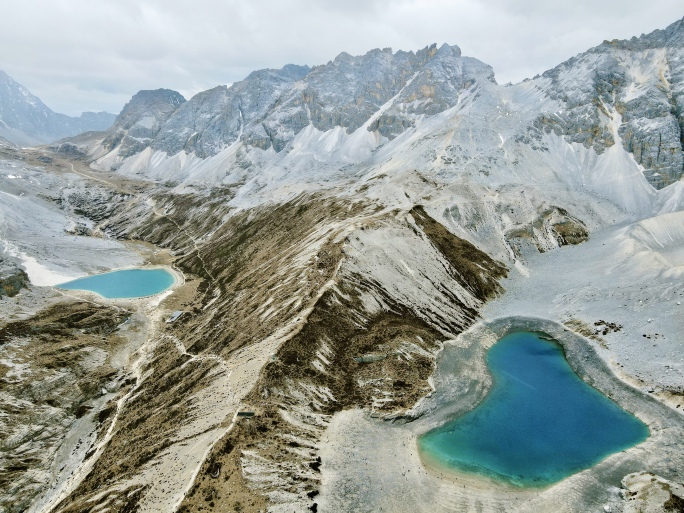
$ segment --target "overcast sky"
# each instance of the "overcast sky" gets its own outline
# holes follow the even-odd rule
[[[342,0],[95,0],[3,0],[0,18],[0,67],[56,111],[76,115],[85,110],[119,112],[131,95],[141,89],[172,88],[189,97],[202,90],[243,79],[251,70],[269,67],[279,68],[288,63],[315,65],[327,63],[343,50],[356,56],[374,48],[416,50],[434,42],[460,45],[464,55],[475,57],[493,66],[499,83],[516,82],[541,72],[607,39],[636,36],[666,26],[684,16],[683,0]]]

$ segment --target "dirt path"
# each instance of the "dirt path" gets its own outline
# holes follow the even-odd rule
[[[161,339],[159,332],[160,327],[164,321],[164,310],[159,308],[159,304],[171,294],[172,289],[160,295],[128,301],[126,307],[135,306],[138,310],[139,314],[147,320],[146,327],[145,342],[132,354],[137,356],[128,370],[136,377],[136,384],[124,395],[117,400],[115,410],[112,415],[111,423],[105,434],[90,450],[92,456],[80,464],[68,479],[63,482],[59,487],[51,492],[52,496],[46,501],[42,500],[36,503],[29,509],[27,513],[48,513],[52,511],[77,488],[90,472],[114,435],[120,415],[129,399],[138,392],[146,377],[143,373],[143,368]],[[80,296],[63,294],[79,301],[86,301],[92,304],[103,304],[109,307],[121,308],[106,299],[101,302],[88,300]]]
[[[173,225],[191,241],[198,258],[202,264],[203,270],[213,283],[215,283],[216,279],[208,269],[202,255],[199,247],[195,238],[187,232],[187,230],[180,225],[171,217],[166,214],[159,211],[156,207],[156,202],[152,198],[148,198],[147,203],[152,209],[153,213],[159,217],[162,217],[169,220]]]

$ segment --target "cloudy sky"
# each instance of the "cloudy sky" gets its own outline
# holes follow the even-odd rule
[[[684,16],[682,0],[387,0],[77,0],[4,0],[0,22],[0,67],[42,99],[53,110],[75,115],[84,110],[119,112],[124,103],[138,90],[164,87],[178,90],[187,97],[218,84],[227,84],[244,78],[251,70],[294,63],[314,65],[326,63],[342,51],[357,55],[376,47],[415,50],[432,43],[458,44],[465,55],[473,56],[493,66],[500,84],[533,76],[607,39],[625,38],[663,28]]]

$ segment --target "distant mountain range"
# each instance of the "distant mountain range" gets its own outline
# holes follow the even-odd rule
[[[114,122],[116,115],[105,112],[85,112],[79,117],[72,117],[54,112],[28,90],[0,69],[0,136],[20,146],[29,146],[48,143],[67,137],[74,136],[87,131],[98,131],[107,130]]]

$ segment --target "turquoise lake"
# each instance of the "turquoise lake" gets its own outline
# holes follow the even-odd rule
[[[100,274],[74,280],[58,285],[59,289],[74,290],[84,290],[94,292],[109,299],[138,298],[157,294],[166,290],[174,284],[175,280],[174,275],[164,269],[127,269]]]
[[[487,353],[487,364],[493,376],[493,386],[483,401],[473,410],[420,437],[418,442],[421,453],[438,466],[462,472],[479,474],[518,487],[544,487],[596,464],[609,455],[640,443],[649,436],[648,426],[579,378],[568,363],[559,344],[540,338],[539,333],[515,332],[502,337]]]

